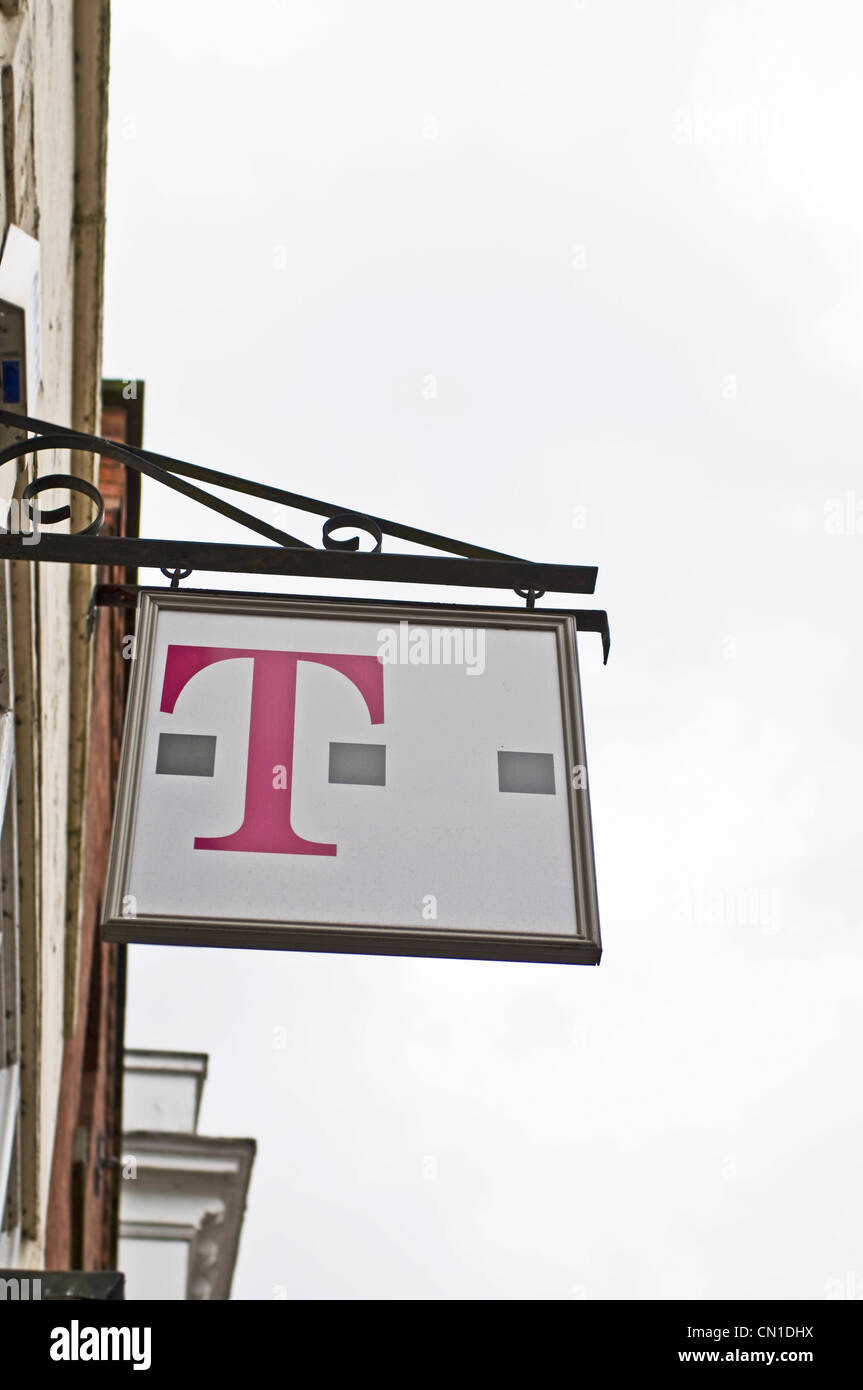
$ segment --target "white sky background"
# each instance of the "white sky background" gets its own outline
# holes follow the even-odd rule
[[[859,641],[863,243],[861,12],[854,3],[544,0],[540,3],[189,3],[113,4],[105,375],[145,378],[147,446],[536,559],[600,565],[595,605],[609,609],[614,647],[604,669],[598,637],[580,639],[604,948],[600,969],[130,947],[129,1045],[209,1051],[201,1131],[255,1137],[260,1145],[233,1294],[237,1297],[530,1298],[825,1297],[863,1276],[859,1191],[861,1023]],[[142,534],[240,541],[246,533],[146,483]],[[320,521],[262,506],[264,514],[318,543]],[[258,588],[337,593],[334,582],[251,583]],[[431,597],[506,602],[506,595],[449,590]],[[437,378],[437,400],[423,399],[423,376]]]

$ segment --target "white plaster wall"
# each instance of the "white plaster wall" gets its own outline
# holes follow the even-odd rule
[[[14,601],[22,612],[30,607],[30,648],[37,654],[32,706],[24,701],[26,660],[18,660],[27,628],[17,630],[16,662],[20,668],[16,694],[20,767],[22,741],[29,737],[34,747],[36,776],[19,785],[22,825],[27,825],[24,802],[36,795],[36,873],[22,882],[22,950],[35,960],[33,979],[22,1000],[22,1057],[26,1090],[22,1137],[22,1178],[31,1193],[29,1235],[22,1245],[21,1263],[40,1266],[64,1044],[64,960],[66,920],[67,836],[69,779],[70,633],[69,568],[42,564],[16,583]],[[16,184],[11,201],[5,196],[4,216],[39,239],[41,251],[41,301],[42,385],[36,395],[28,382],[28,413],[62,423],[72,423],[74,331],[75,68],[72,0],[28,5],[21,15],[10,19],[0,16],[0,62],[13,68]],[[37,472],[70,471],[68,455],[41,454]],[[46,508],[68,500],[67,494],[46,494],[39,501]]]
[[[58,1100],[64,1036],[64,951],[66,908],[69,720],[69,656],[70,616],[68,567],[41,565],[39,576],[39,677],[41,708],[41,874],[42,1034],[40,1208],[45,1214]],[[34,7],[34,146],[42,269],[42,386],[35,414],[53,421],[71,422],[74,288],[74,84],[73,5],[67,2]],[[52,455],[41,455],[39,472],[54,471]],[[69,471],[68,454],[56,459],[57,471]]]
[[[124,1073],[123,1094],[123,1127],[125,1131],[162,1131],[172,1133],[194,1133],[196,1121],[197,1088],[195,1076],[181,1073],[175,1075],[132,1071],[127,1068]]]
[[[125,1295],[127,1300],[185,1300],[189,1261],[189,1244],[186,1240],[121,1238],[119,1242],[118,1263],[126,1278]]]

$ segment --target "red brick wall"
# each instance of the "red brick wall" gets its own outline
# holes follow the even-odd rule
[[[122,1059],[126,948],[101,941],[99,930],[124,712],[129,662],[123,659],[123,638],[131,629],[130,615],[123,609],[99,608],[93,633],[93,680],[84,828],[85,867],[81,921],[77,1017],[75,1031],[65,1044],[47,1223],[46,1269],[116,1269],[117,1216],[120,1175],[116,1166],[100,1167],[100,1151],[109,1158],[120,1158]],[[107,508],[103,534],[126,534],[127,471],[124,466],[102,458],[99,485]],[[103,410],[102,436],[126,442],[126,413],[121,405]],[[117,568],[99,572],[100,583],[124,583],[126,575]]]

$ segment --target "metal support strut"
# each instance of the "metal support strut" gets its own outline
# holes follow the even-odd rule
[[[51,489],[84,495],[96,505],[96,516],[87,526],[71,534],[46,531],[43,526],[70,519],[69,504],[39,512],[34,532],[23,535],[0,527],[0,559],[160,569],[175,588],[194,571],[290,576],[313,576],[387,583],[419,584],[514,590],[530,610],[544,593],[593,594],[597,577],[596,566],[530,562],[501,552],[272,486],[0,409],[0,423],[20,436],[0,451],[0,466],[31,454],[60,449],[96,454],[114,460],[182,494],[275,544],[257,545],[103,536],[100,532],[105,510],[102,496],[90,480],[59,472],[34,478],[21,493],[32,521],[36,515],[32,499]],[[202,483],[324,517],[320,549],[195,484]],[[383,553],[384,535],[421,545],[444,554]],[[348,527],[371,538],[374,548],[360,551],[360,533],[339,539],[332,532]],[[596,630],[607,634],[607,615],[598,612]],[[608,640],[602,636],[607,660]]]

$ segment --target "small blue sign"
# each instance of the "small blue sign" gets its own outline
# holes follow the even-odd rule
[[[2,391],[4,404],[21,404],[20,359],[7,359],[2,361]]]

